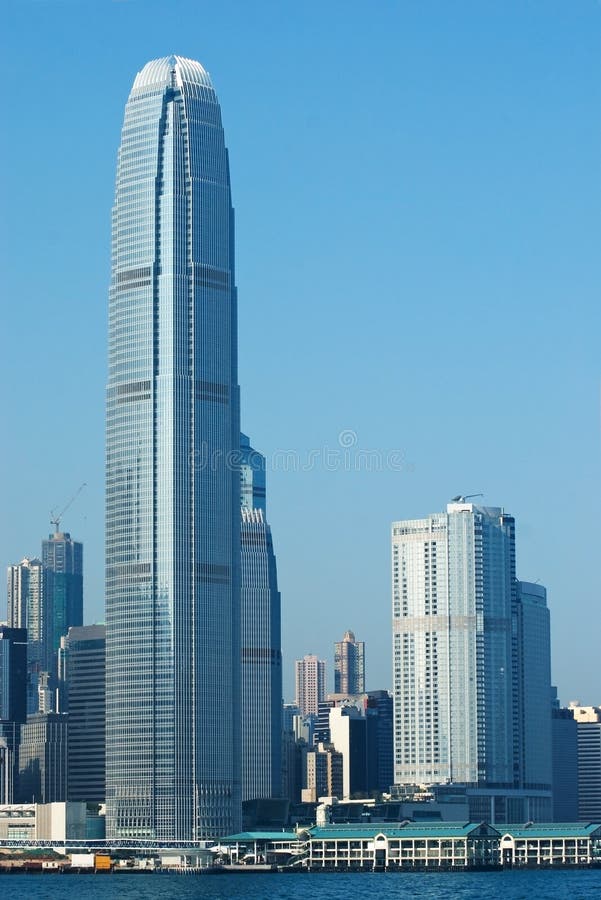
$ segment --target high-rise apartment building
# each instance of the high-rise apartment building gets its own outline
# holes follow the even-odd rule
[[[338,694],[359,694],[365,692],[365,643],[356,641],[353,631],[347,630],[344,635],[342,641],[335,643],[334,664],[334,680],[335,684],[334,691]]]
[[[69,729],[67,763],[68,778],[67,785],[67,797],[68,801],[104,802],[106,796],[105,773],[105,625],[70,627],[67,637],[63,638],[61,674],[66,686],[63,695],[66,699],[64,711],[68,712],[68,725]]]
[[[515,581],[515,520],[499,508],[481,507],[459,498],[447,506],[447,512],[416,520],[393,523],[393,627],[395,783],[419,784],[466,784],[471,815],[491,821],[549,820],[552,809],[550,642],[546,591],[541,585]]]
[[[512,615],[515,597],[514,519],[497,508],[480,507],[468,502],[452,502],[444,513],[392,523],[393,603],[393,652],[395,735],[395,783],[488,782],[509,786],[514,784],[513,753]]]
[[[344,794],[343,774],[344,768],[344,755],[331,745],[320,742],[306,752],[305,767],[305,786],[302,791],[301,796],[303,802],[315,803],[323,796],[342,798]]]
[[[247,437],[241,434],[241,631],[242,799],[281,797],[282,747],[282,668],[280,595],[278,589],[276,563],[270,527],[266,520],[265,461],[263,456],[252,448]]]
[[[12,627],[27,628],[28,638],[28,683],[27,706],[28,713],[54,711],[57,680],[57,655],[61,637],[65,635],[71,625],[81,625],[83,618],[83,593],[82,544],[71,539],[69,533],[55,532],[42,542],[42,558],[24,558],[21,563],[8,567],[8,621]]]
[[[149,62],[136,77],[127,102],[119,152],[112,224],[112,268],[109,309],[109,367],[107,393],[106,539],[107,714],[107,836],[194,839],[231,833],[241,826],[240,743],[240,476],[236,460],[240,441],[233,214],[228,161],[218,100],[209,76],[200,63],[174,55]]]
[[[315,655],[305,655],[302,660],[295,660],[295,685],[296,693],[295,702],[303,715],[312,715],[317,716],[319,711],[319,704],[325,700],[326,688],[326,663]]]
[[[47,572],[41,560],[37,558],[25,558],[18,564],[9,566],[7,574],[8,616],[8,625],[13,628],[27,628],[27,714],[37,713],[39,709],[38,688],[41,674],[50,672],[52,665],[49,636],[51,632],[52,611],[51,606],[51,592]]]

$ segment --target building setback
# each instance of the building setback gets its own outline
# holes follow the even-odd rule
[[[335,643],[334,664],[334,692],[338,694],[359,694],[365,692],[365,643],[356,641],[353,631],[347,630],[344,635],[342,641]]]
[[[277,583],[277,572],[271,530],[266,520],[265,461],[263,456],[252,448],[246,435],[241,435],[241,656],[242,762],[242,800],[280,797],[282,789],[282,673],[280,596]]]
[[[241,824],[240,738],[240,544],[239,404],[234,257],[234,224],[228,160],[218,100],[209,75],[199,62],[173,55],[151,61],[137,74],[126,105],[119,152],[112,223],[112,268],[109,307],[109,369],[107,391],[106,536],[107,719],[107,837],[114,838],[201,839],[225,834]]]

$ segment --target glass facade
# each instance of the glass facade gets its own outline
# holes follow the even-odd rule
[[[266,504],[265,489],[265,458],[252,448],[246,436],[241,434],[241,634],[242,710],[242,799],[276,798],[281,796],[282,692],[281,605],[271,530],[265,519]]]
[[[218,101],[208,75],[199,63],[176,56],[149,62],[137,76],[127,102],[119,152],[112,229],[112,268],[109,309],[109,369],[107,394],[106,535],[107,715],[107,836],[200,839],[232,832],[240,828],[239,623],[240,511],[239,416],[233,214],[227,154]]]
[[[83,624],[83,543],[72,540],[69,533],[55,532],[42,542],[42,562],[46,570],[50,594],[49,601],[51,613],[47,638],[48,645],[49,665],[53,683],[57,674],[57,655],[61,639],[72,626],[78,627]]]

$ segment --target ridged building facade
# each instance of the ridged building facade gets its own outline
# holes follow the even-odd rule
[[[247,437],[241,434],[241,476],[242,492],[241,521],[241,613],[242,729],[242,800],[281,797],[282,745],[282,664],[281,641],[281,602],[277,579],[277,571],[271,531],[266,519],[265,458],[252,448]]]
[[[240,746],[240,533],[239,406],[233,213],[228,160],[218,100],[207,71],[197,62],[174,55],[149,62],[136,76],[126,107],[119,152],[112,224],[112,268],[109,308],[109,365],[107,398],[106,521],[107,835],[112,838],[200,839],[235,832],[241,825]]]

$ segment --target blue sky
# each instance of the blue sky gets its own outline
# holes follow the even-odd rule
[[[553,675],[563,701],[601,702],[598,656],[600,586],[600,301],[601,5],[593,0],[398,0],[394,2],[190,2],[5,0],[0,17],[1,48],[5,60],[1,170],[2,404],[0,556],[4,565],[40,551],[52,508],[63,505],[84,480],[88,484],[62,522],[85,546],[86,621],[103,618],[103,434],[110,221],[116,154],[125,100],[136,72],[147,60],[173,52],[199,59],[211,73],[220,99],[230,154],[236,222],[242,427],[268,458],[268,507],[278,558],[282,599],[286,697],[291,698],[293,659],[314,651],[332,663],[333,645],[349,627],[366,643],[368,688],[390,687],[389,522],[441,510],[456,493],[484,492],[483,503],[503,506],[516,517],[518,577],[547,584],[553,631]],[[372,471],[355,470],[369,450]]]

